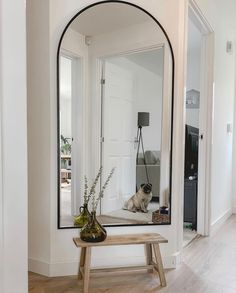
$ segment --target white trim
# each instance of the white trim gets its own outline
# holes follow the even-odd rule
[[[96,57],[102,59],[114,57],[126,56],[131,55],[137,53],[147,52],[160,49],[165,47],[165,43],[159,43],[155,45],[145,46],[140,46],[137,48],[129,50],[125,50],[117,51],[116,52],[103,55]]]
[[[204,136],[203,140],[199,141],[199,167],[198,174],[199,172],[198,185],[198,199],[197,230],[198,234],[206,236],[209,235],[210,229],[210,206],[211,184],[211,162],[212,140],[213,109],[213,83],[214,65],[213,61],[214,51],[214,33],[211,27],[194,0],[189,0],[189,9],[188,13],[189,17],[199,29],[202,34],[201,63],[201,97],[199,119],[200,123],[199,128],[200,133]]]
[[[74,63],[80,63],[80,69],[75,73],[82,76],[81,80],[81,89],[79,89],[80,94],[82,98],[80,102],[79,112],[81,119],[81,124],[80,128],[82,140],[81,146],[81,150],[75,160],[78,160],[81,167],[80,170],[80,178],[79,182],[83,182],[83,174],[87,174],[88,150],[89,145],[88,138],[88,131],[89,127],[88,123],[89,117],[88,108],[88,103],[87,94],[88,90],[86,82],[88,73],[88,58],[86,53],[82,49],[78,49],[78,52],[74,52],[68,48],[61,48],[60,55],[66,58],[70,58],[72,61],[72,69],[73,73],[79,66]],[[83,185],[79,183],[79,188],[77,184],[74,179],[74,191],[75,189],[74,196],[71,191],[71,211],[72,215],[77,214],[78,210],[81,205],[80,201],[82,196],[78,198],[77,193],[83,194]],[[75,88],[74,83],[76,77],[72,75],[72,96]],[[78,174],[74,174],[75,178]],[[70,126],[73,128],[73,125]],[[73,138],[73,132],[72,135]],[[73,156],[72,159],[73,162]]]
[[[210,233],[211,235],[217,232],[219,229],[227,219],[231,216],[233,212],[231,208],[229,209],[225,212],[212,223],[211,222],[210,229]]]
[[[183,215],[184,193],[184,165],[185,133],[185,125],[186,115],[185,111],[186,89],[185,85],[186,83],[187,61],[187,31],[188,9],[188,0],[184,0],[184,9],[179,10],[179,31],[183,32],[183,38],[179,38],[178,47],[178,53],[175,57],[176,67],[175,71],[174,104],[174,109],[173,134],[173,150],[172,157],[173,155],[172,166],[172,201],[171,203],[177,206],[177,217],[178,221],[176,225],[176,229],[177,231],[176,235],[177,251],[182,252],[183,246]],[[172,221],[172,225],[174,224]]]
[[[2,148],[3,143],[2,130],[2,119],[3,115],[2,110],[2,65],[2,60],[0,57],[0,264],[1,262],[0,271],[0,292],[3,292],[3,288],[4,286],[3,281],[4,281],[3,277],[4,257],[3,249],[4,247],[4,220],[3,197],[3,162],[2,157],[3,159]],[[0,45],[1,43],[0,52],[0,56],[2,56],[2,46],[1,33],[0,35]],[[2,8],[2,6],[0,10],[1,12]],[[1,7],[2,3],[0,2]]]
[[[19,0],[15,1],[14,6],[6,0],[0,0],[0,292],[24,292],[28,291],[27,272],[27,195],[28,192],[27,187],[27,121],[26,62],[26,12],[24,0]],[[12,25],[11,16],[17,24],[17,26]],[[18,239],[16,246],[13,239]]]
[[[35,273],[47,276],[50,276],[50,264],[47,262],[30,258],[28,260],[28,270]]]
[[[49,263],[45,261],[29,258],[29,271],[46,276],[50,277],[65,276],[77,275],[78,271],[79,262],[74,260],[72,261],[68,261],[53,263]],[[120,257],[115,258],[111,258],[107,256],[108,257],[98,258],[92,259],[92,267],[97,268],[107,267],[124,266],[131,266],[140,265],[144,264],[145,260],[144,256]],[[163,257],[163,265],[165,269],[172,269],[177,267],[181,262],[181,253],[176,253],[171,255]]]
[[[214,32],[214,31],[207,19],[205,17],[195,0],[189,0],[189,13],[188,11],[189,16],[196,26],[198,27],[202,34],[207,34],[210,32]]]

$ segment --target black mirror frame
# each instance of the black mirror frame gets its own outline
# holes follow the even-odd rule
[[[58,192],[57,201],[57,229],[79,229],[81,228],[70,226],[72,227],[60,227],[60,195],[61,191],[60,184],[60,177],[61,179],[60,168],[60,117],[59,113],[60,109],[60,89],[59,68],[60,70],[59,64],[60,50],[62,41],[65,34],[67,30],[70,25],[74,20],[76,18],[85,11],[93,7],[101,4],[110,3],[119,3],[129,5],[134,7],[142,11],[154,20],[154,21],[160,28],[164,34],[168,42],[171,53],[172,61],[172,78],[171,101],[171,129],[170,152],[170,171],[169,188],[170,194],[169,192],[170,212],[170,221],[167,223],[163,223],[157,224],[159,223],[147,224],[122,224],[112,225],[106,224],[105,227],[142,226],[167,225],[171,225],[172,193],[172,159],[173,153],[172,149],[173,145],[173,133],[174,99],[174,90],[175,82],[174,84],[175,68],[175,61],[173,49],[172,45],[168,36],[165,30],[158,20],[151,14],[147,11],[141,7],[135,4],[126,1],[118,0],[107,0],[103,1],[97,2],[85,7],[72,17],[64,29],[60,38],[57,50],[57,194]]]

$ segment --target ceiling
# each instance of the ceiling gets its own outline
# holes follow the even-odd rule
[[[131,62],[135,63],[141,67],[145,68],[145,69],[150,71],[162,77],[163,77],[163,65],[164,51],[162,47],[161,49],[157,49],[155,50],[142,52],[134,54],[131,54],[125,57]]]
[[[85,11],[75,19],[71,25],[72,29],[86,36],[93,36],[107,33],[141,23],[150,21],[152,19],[141,10],[132,6],[126,4],[118,3],[105,3],[92,7]]]

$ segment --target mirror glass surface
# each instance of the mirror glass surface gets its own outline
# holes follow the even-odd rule
[[[58,51],[58,198],[59,202],[58,215],[59,228],[67,228],[74,227],[74,218],[80,214],[84,199],[84,175],[86,175],[90,187],[100,167],[103,167],[102,177],[95,190],[99,192],[112,168],[116,169],[97,210],[98,219],[102,224],[110,226],[123,225],[170,224],[171,200],[171,170],[172,112],[173,94],[172,87],[173,61],[171,48],[165,34],[156,21],[149,15],[135,6],[113,1],[91,6],[75,17],[70,23],[62,35]]]

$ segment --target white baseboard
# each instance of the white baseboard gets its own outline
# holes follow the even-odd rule
[[[210,235],[211,235],[218,231],[218,230],[222,225],[233,213],[233,211],[231,207],[230,209],[229,209],[219,217],[212,223],[211,222]]]
[[[31,272],[35,272],[35,273],[47,276],[50,276],[50,267],[49,263],[43,261],[37,260],[30,258],[28,260],[28,270]]]
[[[29,261],[29,271],[50,277],[64,276],[75,275],[78,273],[78,261],[67,262],[53,263],[50,264],[46,262],[30,258]],[[138,257],[126,258],[128,257],[122,258],[96,258],[92,263],[92,267],[110,267],[132,265],[144,265],[144,256],[136,256]],[[168,256],[163,257],[163,262],[164,268],[176,268],[179,263],[180,265],[181,259],[180,253],[175,253],[175,254]]]

